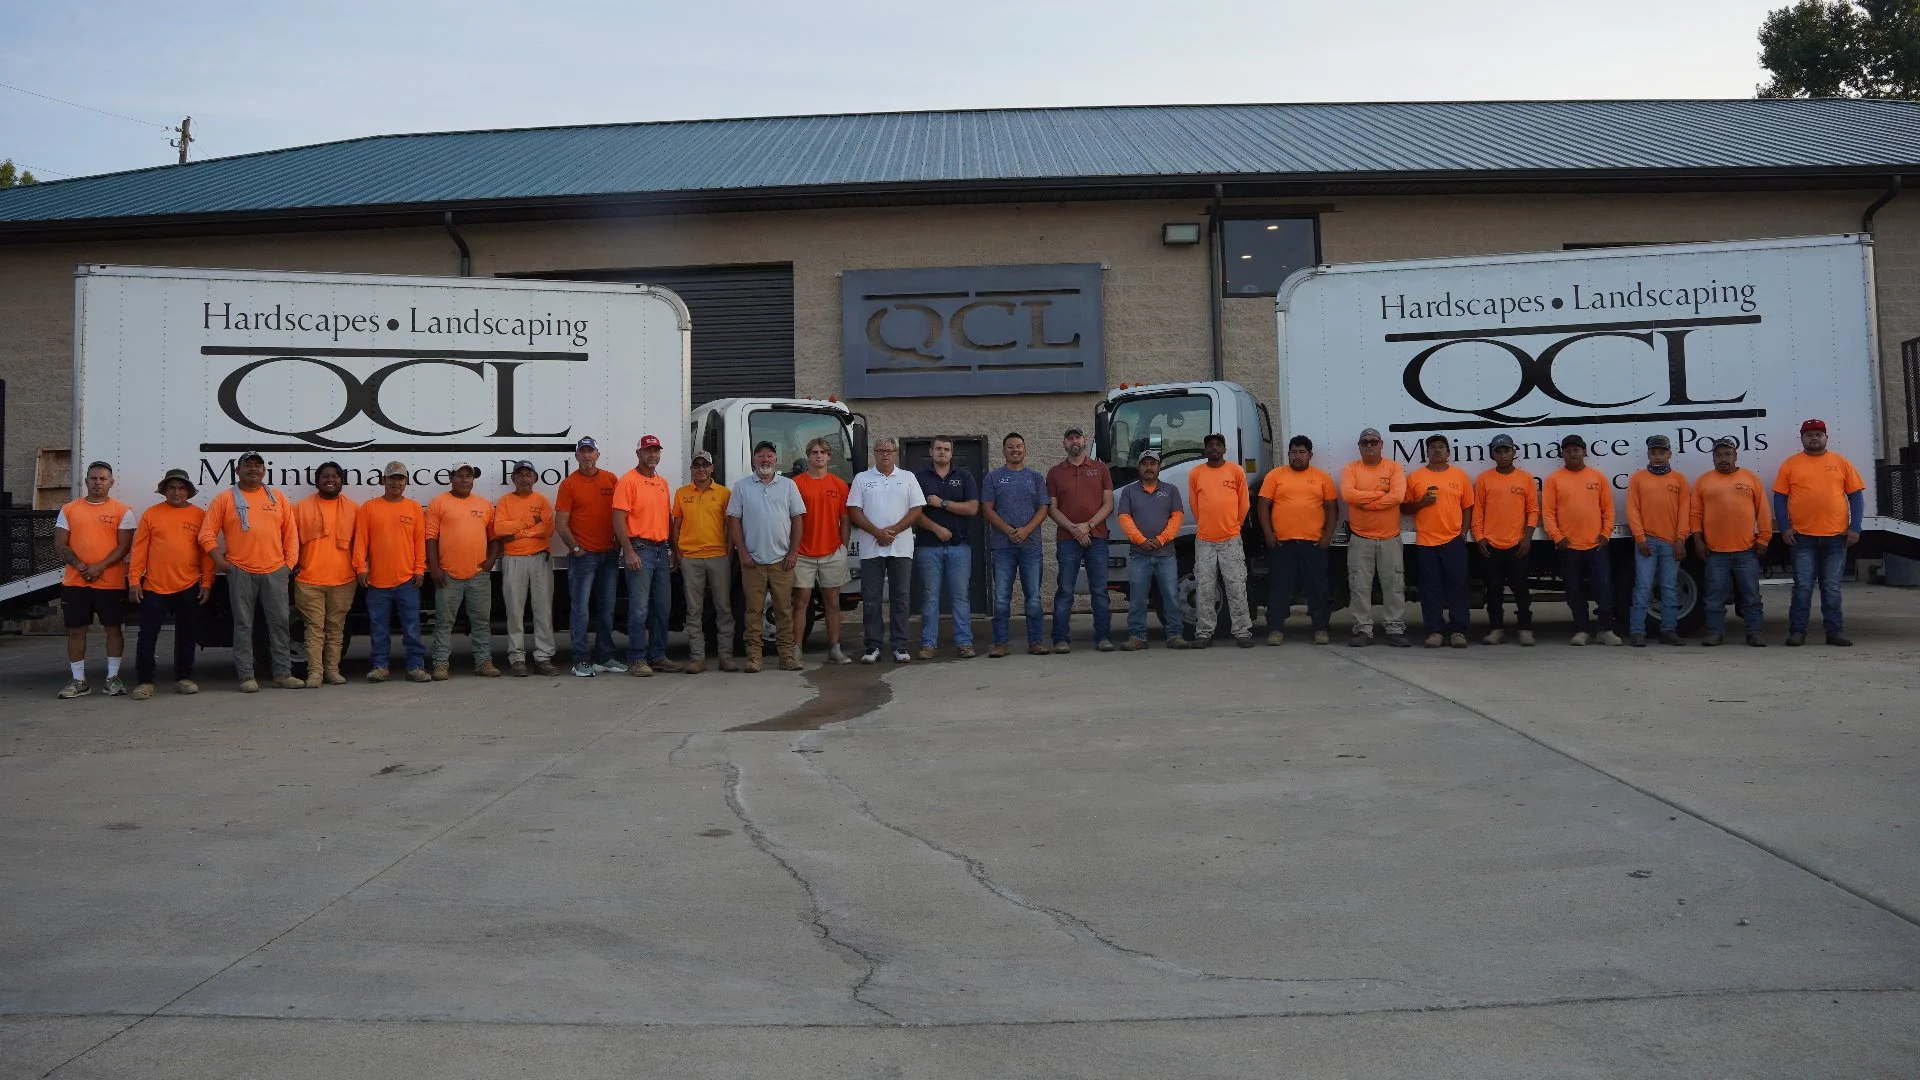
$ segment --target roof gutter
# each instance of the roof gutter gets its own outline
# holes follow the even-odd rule
[[[459,250],[459,277],[471,277],[471,255],[469,247],[454,225],[454,211],[446,210],[443,217],[444,228]]]
[[[1865,210],[1860,231],[1870,236],[1874,234],[1874,221],[1876,213],[1887,205],[1901,192],[1903,184],[1903,175],[1895,174],[1891,179],[1891,185],[1882,195]]]

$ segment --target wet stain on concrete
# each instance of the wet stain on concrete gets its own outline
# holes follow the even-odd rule
[[[733,831],[729,829],[716,827],[702,830],[697,833],[698,836],[709,838],[718,838],[732,835]]]
[[[816,696],[803,704],[771,718],[727,729],[731,732],[798,731],[817,730],[828,724],[849,720],[880,708],[891,700],[893,691],[883,676],[915,666],[959,662],[957,657],[947,656],[931,661],[916,661],[912,666],[883,662],[871,665],[821,666],[808,669],[802,675],[817,691]]]
[[[139,830],[143,827],[137,823],[129,822],[116,822],[103,825],[102,828],[109,831],[134,831]]]

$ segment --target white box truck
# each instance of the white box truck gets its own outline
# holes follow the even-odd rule
[[[721,482],[750,475],[751,445],[765,438],[779,446],[784,463],[804,462],[804,441],[823,434],[836,443],[836,465],[850,477],[864,457],[863,425],[839,402],[776,398],[724,399],[690,409],[690,317],[671,290],[640,284],[359,275],[87,265],[77,268],[73,429],[76,491],[87,462],[108,460],[117,472],[115,495],[139,511],[159,498],[153,492],[166,469],[185,468],[206,497],[234,480],[234,459],[251,449],[268,460],[268,482],[298,499],[311,492],[313,469],[329,459],[344,466],[350,497],[375,498],[383,465],[401,459],[414,475],[409,495],[424,503],[447,487],[452,468],[465,461],[481,468],[475,491],[491,500],[510,490],[512,462],[530,459],[549,493],[573,468],[575,440],[591,434],[601,446],[601,466],[618,474],[633,466],[632,449],[642,434],[657,434],[668,446],[659,469],[675,486],[685,482],[694,447],[713,452]]]

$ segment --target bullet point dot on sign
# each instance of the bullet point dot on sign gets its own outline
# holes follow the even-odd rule
[[[1564,301],[1560,298],[1555,297],[1551,302],[1551,306],[1555,309],[1561,309],[1564,305]]]
[[[387,328],[390,330],[398,330],[398,319],[390,318],[387,322]],[[1555,307],[1559,306],[1559,301],[1555,300]]]

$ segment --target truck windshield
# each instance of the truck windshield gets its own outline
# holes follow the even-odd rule
[[[1117,405],[1110,414],[1108,435],[1113,457],[1109,464],[1116,487],[1137,478],[1136,462],[1139,454],[1151,446],[1157,446],[1163,455],[1161,461],[1163,467],[1204,457],[1204,437],[1213,430],[1212,399],[1202,394],[1174,393],[1126,400]]]
[[[805,446],[815,438],[825,438],[834,451],[829,471],[850,482],[852,478],[851,453],[844,416],[838,412],[785,408],[753,410],[749,416],[749,446],[756,445],[763,441],[772,442],[777,449],[781,470],[790,476],[806,470]]]

